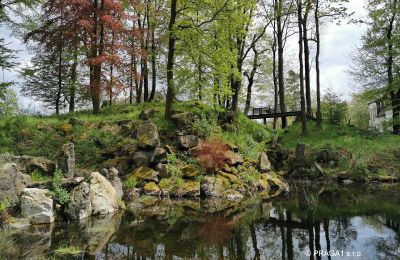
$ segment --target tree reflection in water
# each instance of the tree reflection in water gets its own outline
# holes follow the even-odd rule
[[[78,246],[86,252],[74,258],[79,259],[144,259],[148,258],[173,259],[335,259],[330,257],[317,255],[308,256],[307,252],[317,250],[328,251],[361,252],[363,259],[398,259],[400,255],[399,238],[400,210],[398,203],[400,197],[398,186],[384,187],[380,186],[364,187],[345,187],[327,187],[321,194],[318,186],[315,190],[318,195],[318,205],[308,206],[304,204],[304,194],[293,187],[289,197],[265,201],[255,198],[238,203],[186,201],[160,201],[146,209],[129,209],[122,215],[112,216],[98,220],[93,219],[80,222],[58,223],[42,233],[36,228],[15,233],[11,236],[15,250],[10,250],[14,255],[8,255],[10,259],[20,256],[35,258],[39,256],[54,257],[54,251],[61,246]],[[307,187],[308,192],[313,192],[313,187]],[[37,243],[31,242],[34,235]]]

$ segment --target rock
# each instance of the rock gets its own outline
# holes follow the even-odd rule
[[[200,183],[196,181],[189,180],[185,180],[181,188],[181,193],[183,197],[199,197],[200,195]]]
[[[90,186],[90,199],[92,210],[92,215],[103,215],[112,213],[118,210],[119,206],[118,205],[118,201],[119,199],[116,192],[114,188],[108,180],[98,172],[93,172],[90,176],[89,182]]]
[[[60,167],[65,177],[72,177],[74,176],[75,164],[75,157],[74,144],[72,143],[68,143],[63,145],[60,158]]]
[[[174,146],[170,145],[165,145],[165,150],[166,150],[168,154],[176,154],[176,150]]]
[[[168,163],[167,151],[163,148],[157,148],[155,149],[150,161],[153,164],[164,163]]]
[[[147,166],[149,165],[149,161],[147,153],[143,151],[138,151],[134,153],[133,160],[135,167],[139,168],[140,167]]]
[[[22,173],[18,171],[16,164],[12,163],[8,163],[0,166],[0,201],[8,200],[12,202],[17,201],[22,191],[28,186],[32,184],[32,181],[30,176]]]
[[[200,118],[196,115],[190,112],[185,112],[183,113],[178,113],[171,116],[171,118],[172,122],[176,124],[176,125],[179,129],[183,129],[187,130],[191,128],[194,122],[198,121],[199,119]]]
[[[243,164],[244,160],[243,159],[240,155],[233,152],[233,151],[229,151],[225,153],[226,161],[227,164],[231,166],[236,166],[242,164]]]
[[[83,126],[84,124],[84,122],[76,117],[71,117],[69,120],[69,124],[73,126]]]
[[[117,158],[106,160],[108,161],[103,162],[103,166],[106,168],[116,168],[122,176],[123,175],[127,174],[131,168],[131,164],[129,159],[125,157],[117,157]]]
[[[197,147],[200,141],[199,137],[198,137],[194,135],[183,135],[178,137],[178,141],[181,148],[188,149],[192,148]]]
[[[223,177],[228,180],[230,184],[234,184],[235,185],[239,188],[239,187],[243,186],[243,184],[241,180],[236,176],[232,174],[221,171],[220,171],[217,176],[218,177],[219,175]]]
[[[244,196],[239,192],[238,191],[228,190],[229,191],[225,192],[224,197],[229,200],[234,201],[242,200]]]
[[[149,182],[144,185],[143,190],[146,195],[157,196],[159,196],[161,194],[161,190],[157,185],[157,184],[153,182]]]
[[[29,188],[25,188],[21,195],[21,215],[25,218],[29,219],[30,223],[35,224],[48,224],[54,222],[53,209],[53,201],[51,197],[50,191],[45,189]]]
[[[303,163],[305,160],[305,154],[306,146],[305,144],[297,143],[295,155],[295,159],[296,163]]]
[[[12,222],[7,224],[7,228],[9,228],[13,230],[18,230],[30,228],[31,224],[28,218],[13,218]]]
[[[289,192],[289,188],[288,184],[284,182],[276,176],[270,175],[271,174],[266,174],[265,176],[269,185],[272,191],[286,192],[285,193]],[[274,193],[277,194],[276,192]]]
[[[70,194],[70,200],[65,209],[65,213],[69,219],[73,219],[73,220],[86,218],[92,215],[92,208],[90,200],[90,187],[88,183],[86,182],[82,182],[81,184],[73,189]]]
[[[139,116],[139,119],[146,121],[153,117],[154,117],[155,110],[154,109],[144,108],[141,112]]]
[[[353,184],[351,183],[355,182],[349,179],[346,179],[342,181],[343,184],[348,185]]]
[[[39,157],[27,156],[17,156],[13,159],[15,159],[18,170],[26,174],[31,174],[34,170],[38,171],[43,174],[51,176],[54,172],[56,168],[56,167],[55,163],[51,161],[44,158]]]
[[[280,145],[272,147],[272,149],[267,152],[268,157],[272,165],[274,170],[278,170],[277,171],[282,169],[286,160],[288,159],[289,155],[289,153],[287,149],[279,146]]]
[[[183,176],[183,178],[191,179],[195,179],[196,177],[200,175],[200,173],[197,168],[193,165],[186,165],[181,169]]]
[[[114,168],[110,168],[108,171],[108,174],[105,176],[114,188],[116,192],[118,200],[119,199],[121,199],[123,195],[123,185],[120,178],[119,179],[119,174],[118,170]]]
[[[159,173],[150,168],[144,167],[140,167],[133,172],[132,176],[134,176],[138,181],[142,180],[143,181],[152,181],[156,183],[158,183],[158,177]]]
[[[168,168],[166,164],[162,164],[160,163],[156,165],[155,169],[158,173],[159,171],[159,177],[162,178],[167,178],[171,177],[171,174],[169,173]]]
[[[226,189],[226,187],[221,179],[214,177],[208,177],[208,176],[204,178],[201,183],[201,194],[207,197],[221,197]]]
[[[138,127],[137,132],[137,137],[138,147],[145,150],[151,150],[157,147],[160,143],[158,130],[155,124],[150,122],[146,122]]]
[[[262,152],[259,157],[258,160],[258,168],[261,173],[265,173],[266,172],[271,171],[271,164],[266,153]]]

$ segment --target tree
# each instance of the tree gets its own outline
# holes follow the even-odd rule
[[[323,115],[326,120],[331,124],[338,125],[343,124],[345,123],[348,109],[348,107],[347,103],[341,100],[338,94],[331,89],[328,89],[323,97],[322,103],[321,106]]]
[[[399,15],[399,5],[398,0],[386,0],[382,1],[372,0],[368,0],[368,10],[369,14],[368,29],[362,40],[362,47],[358,50],[358,54],[354,58],[355,65],[352,70],[353,76],[360,82],[364,83],[365,88],[371,90],[377,95],[384,97],[388,96],[391,102],[391,108],[393,112],[393,132],[399,135],[400,131],[400,77],[398,65],[399,61],[399,52],[398,50],[400,42],[399,33],[400,28],[398,23]]]
[[[303,67],[303,38],[305,35],[302,31],[304,27],[302,25],[302,20],[301,16],[302,10],[302,0],[297,0],[298,19],[299,39],[298,43],[299,45],[299,58],[300,76],[299,74],[300,80],[300,87],[301,109],[302,132],[303,135],[307,135],[307,120],[306,107],[304,93],[304,77],[303,72],[304,74]]]

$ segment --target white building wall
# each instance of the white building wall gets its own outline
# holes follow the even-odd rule
[[[379,116],[377,114],[377,103],[375,102],[368,104],[369,112],[369,119],[370,117],[369,124],[370,128],[374,128],[380,130],[378,131],[382,132],[384,131],[383,127],[383,123],[389,121],[393,118],[393,111],[390,109],[389,109],[385,111],[385,115]],[[386,130],[392,131],[392,127]]]

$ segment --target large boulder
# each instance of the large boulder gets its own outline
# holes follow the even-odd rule
[[[196,115],[190,112],[185,112],[183,113],[179,113],[172,115],[171,119],[176,125],[179,129],[189,129],[192,127],[193,123],[199,120],[199,117]]]
[[[119,199],[116,192],[114,188],[108,180],[98,172],[94,172],[90,174],[89,185],[90,183],[90,199],[92,210],[92,215],[103,215],[112,213],[118,210],[119,207],[118,204]]]
[[[133,160],[135,167],[140,168],[138,167],[148,166],[149,164],[149,160],[147,152],[143,151],[138,151],[134,153]]]
[[[145,121],[148,120],[153,117],[154,117],[155,110],[153,109],[148,108],[144,108],[141,112],[139,116],[139,120],[140,119]]]
[[[49,190],[45,189],[29,188],[25,188],[21,195],[21,215],[26,218],[33,224],[46,224],[54,222],[53,207],[53,200],[51,199],[51,195]]]
[[[69,219],[83,219],[88,217],[91,216],[92,212],[92,208],[90,198],[90,187],[88,183],[86,182],[82,182],[82,183],[73,189],[70,194],[70,200],[65,209],[65,213]]]
[[[56,168],[56,164],[50,160],[43,158],[39,157],[27,156],[16,156],[14,159],[16,163],[18,170],[26,174],[29,174],[36,170],[43,174],[48,175],[52,175],[54,172]]]
[[[117,169],[115,168],[111,168],[109,169],[103,169],[99,172],[103,175],[103,177],[104,175],[114,188],[117,194],[117,196],[120,200],[122,198],[123,194],[123,187],[121,179],[119,177],[119,173]]]
[[[68,143],[63,145],[60,158],[60,167],[65,177],[72,177],[74,176],[75,164],[75,157],[74,144],[72,143]]]
[[[207,176],[202,180],[200,188],[201,188],[201,194],[207,197],[222,197],[226,189],[226,184],[224,184],[223,180],[219,178],[213,177],[209,177]]]
[[[195,147],[198,146],[198,145],[200,141],[199,137],[195,135],[183,135],[178,137],[178,141],[181,148],[186,149],[190,149]]]
[[[22,173],[18,171],[16,164],[12,163],[8,163],[0,166],[0,201],[8,200],[11,201],[17,201],[22,191],[28,186],[32,184],[32,181],[30,176]]]
[[[185,180],[181,188],[181,195],[184,197],[199,197],[200,195],[200,183],[196,181],[189,180]]]
[[[132,176],[136,178],[139,181],[152,181],[158,183],[158,177],[159,173],[154,170],[150,168],[144,167],[140,167],[133,172]]]
[[[271,164],[268,157],[266,153],[262,152],[259,157],[258,160],[258,167],[259,171],[263,173],[266,172],[271,171]]]
[[[159,135],[157,127],[154,123],[148,122],[146,122],[138,127],[137,130],[137,137],[138,147],[145,150],[151,150],[155,148],[160,145]]]
[[[149,182],[144,185],[143,190],[146,195],[157,196],[159,196],[161,194],[161,190],[156,183],[152,182]]]

